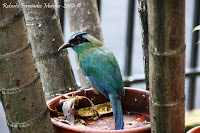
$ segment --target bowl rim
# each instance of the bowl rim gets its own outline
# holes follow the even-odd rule
[[[200,125],[198,126],[197,126],[187,131],[187,133],[192,133],[196,130],[199,131],[197,130],[198,128],[200,132]]]
[[[121,132],[134,133],[134,132],[136,133],[141,132],[145,130],[151,129],[151,124],[148,124],[141,127],[136,127],[131,129],[115,130],[100,130],[94,129],[96,130],[88,129],[87,129],[71,125],[66,124],[62,122],[56,120],[52,118],[51,119],[51,120],[54,126],[55,126],[66,129],[77,132],[84,132],[93,133],[95,130],[95,133],[105,133],[105,131],[109,131],[111,133],[117,133]],[[136,91],[145,93],[149,95],[149,91],[142,89],[128,87],[124,87],[124,89],[129,90],[134,90]],[[55,97],[47,101],[47,105],[50,105],[54,103],[55,100],[56,102],[58,98],[59,99],[63,96],[58,96],[56,97]],[[69,95],[74,93],[75,92],[81,92],[79,91],[74,91],[72,92],[66,93],[69,94]],[[89,91],[93,89],[85,89]]]

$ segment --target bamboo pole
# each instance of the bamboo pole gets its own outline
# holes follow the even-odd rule
[[[152,133],[183,133],[185,124],[185,79],[185,0],[175,0],[171,1],[165,0],[148,0],[148,10],[149,44],[149,70],[150,104],[151,130]]]
[[[59,19],[54,7],[50,7],[55,5],[54,0],[21,0],[21,3],[25,18],[29,39],[32,45],[33,53],[34,58],[36,63],[36,66],[41,76],[42,83],[45,94],[47,100],[53,97],[57,94],[63,93],[67,91],[72,91],[78,89],[72,70],[67,51],[58,52],[58,47],[64,43],[62,32],[60,24]],[[27,6],[34,6],[32,5],[38,6],[38,8],[32,8]]]
[[[66,0],[65,3],[67,11],[67,13],[70,25],[71,34],[73,34],[79,32],[86,32],[92,35],[98,39],[103,42],[102,31],[100,25],[100,21],[97,7],[97,3],[96,0]],[[89,86],[87,82],[87,81],[82,73],[81,68],[77,64],[77,70],[79,77],[80,82],[80,86],[83,87]],[[78,64],[78,62],[76,63]],[[77,57],[76,58],[77,60]]]
[[[4,108],[6,115],[7,120],[7,124],[11,133],[29,133],[27,132],[36,133],[40,132],[45,133],[53,133],[53,126],[52,126],[48,109],[46,105],[39,74],[35,70],[34,61],[30,45],[27,39],[26,29],[24,25],[24,19],[23,15],[21,11],[18,7],[12,8],[7,7],[11,2],[13,6],[14,5],[18,5],[18,0],[1,0],[0,3],[1,6],[0,11],[0,59],[0,88],[1,98]]]
[[[148,49],[149,45],[148,34],[148,18],[147,5],[147,1],[145,0],[138,0],[138,10],[140,18],[141,24],[142,41],[143,56],[144,70],[145,76],[146,90],[149,90],[149,53]]]

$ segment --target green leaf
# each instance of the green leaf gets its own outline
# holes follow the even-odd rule
[[[196,26],[193,30],[193,32],[199,30],[200,30],[200,25]]]

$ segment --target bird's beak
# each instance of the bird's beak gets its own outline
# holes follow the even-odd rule
[[[58,51],[62,51],[61,50],[69,47],[73,47],[73,45],[74,44],[70,43],[70,39],[68,42],[64,44],[59,47]]]

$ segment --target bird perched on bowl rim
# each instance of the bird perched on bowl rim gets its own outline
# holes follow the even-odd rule
[[[60,46],[59,51],[66,48],[71,48],[77,53],[78,57],[79,64],[81,68],[82,72],[89,80],[95,88],[107,98],[110,100],[113,111],[113,113],[115,121],[115,129],[118,130],[123,129],[124,125],[123,120],[123,115],[121,101],[121,95],[124,95],[125,92],[122,78],[119,66],[116,59],[114,55],[108,48],[103,45],[103,43],[91,35],[85,32],[81,32],[74,34],[67,43]]]

